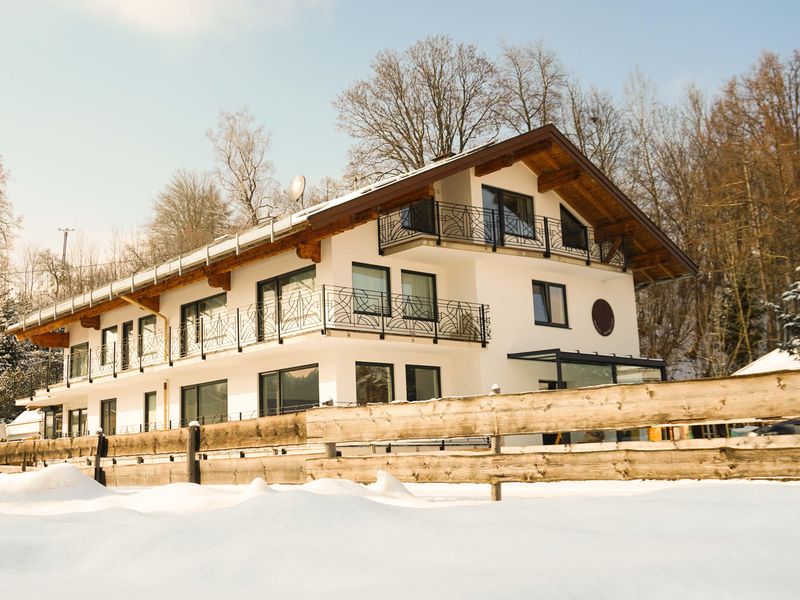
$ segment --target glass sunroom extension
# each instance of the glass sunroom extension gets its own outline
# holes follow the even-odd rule
[[[625,384],[657,382],[666,380],[666,366],[665,361],[657,359],[563,351],[559,349],[549,349],[527,352],[509,353],[507,358],[550,364],[555,367],[552,381],[548,381],[555,389],[575,388],[607,384]]]

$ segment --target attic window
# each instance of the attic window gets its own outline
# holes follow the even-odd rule
[[[564,246],[582,250],[587,250],[587,240],[588,228],[567,209],[562,204],[560,207],[560,215],[562,239]]]

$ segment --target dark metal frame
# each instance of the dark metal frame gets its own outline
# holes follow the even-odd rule
[[[152,390],[143,393],[143,425],[144,431],[149,431],[151,424],[148,418],[148,408],[147,399],[150,394],[154,395],[156,407],[156,414],[157,412],[157,401],[158,395],[156,390]]]
[[[69,409],[67,412],[67,432],[69,437],[78,437],[84,435],[86,435],[87,431],[79,432],[73,432],[72,423],[72,415],[74,412],[83,413],[84,415],[88,430],[88,408],[76,408],[74,409]],[[78,421],[78,427],[80,431],[80,423],[81,419],[79,414]],[[62,432],[63,430],[63,421],[62,423]]]
[[[112,401],[114,404],[114,409],[115,415],[117,411],[116,408],[117,398],[108,398],[110,399],[100,400],[100,426],[103,431],[103,435],[113,435],[116,430],[116,415],[115,418],[115,423],[113,431],[105,426],[104,420],[106,415],[105,414],[105,407],[110,405]]]
[[[278,369],[258,373],[258,406],[259,416],[268,416],[268,409],[264,404],[261,382],[264,376],[272,374],[276,374],[278,378],[278,394],[276,410],[276,415],[286,414],[283,410],[283,394],[281,377],[281,373],[316,367],[319,373],[319,363],[311,363],[288,368]],[[307,407],[319,406],[319,386],[317,386],[317,404]]]
[[[181,394],[180,401],[180,412],[181,414],[180,421],[183,425],[187,420],[184,402],[184,391],[191,388],[197,388],[198,392],[197,395],[198,413],[199,411],[199,388],[203,386],[212,385],[222,383],[226,383],[226,410],[228,402],[227,378],[215,380],[205,382],[181,386],[180,390]],[[197,418],[200,419],[199,413]],[[201,424],[203,421],[201,418]]]
[[[110,345],[106,340],[106,334],[113,330],[118,339],[119,336],[119,325],[115,323],[115,325],[107,327],[101,329],[101,351],[100,364],[105,366],[114,362],[115,357],[109,357],[108,353],[110,348],[115,348],[118,340],[113,342]]]
[[[410,371],[413,369],[420,369],[434,371],[437,373],[437,379],[440,396],[442,393],[441,366],[410,364],[405,364],[406,386],[406,397],[407,401],[418,401],[418,399],[411,399],[409,392],[409,385]]]
[[[281,300],[282,296],[281,292],[280,279],[301,273],[307,271],[313,271],[316,286],[316,264],[312,264],[261,280],[256,282],[256,302],[257,312],[256,335],[259,342],[265,338],[264,331],[263,313],[264,307],[264,300],[260,290],[262,285],[274,282],[276,302],[275,309],[275,319],[278,330],[278,339],[279,343],[283,343],[283,339],[280,332],[281,314]]]
[[[355,306],[352,308],[355,314],[374,316],[381,316],[392,317],[392,311],[391,302],[386,301],[392,296],[391,287],[391,272],[389,267],[367,263],[353,261],[351,267],[358,267],[374,269],[383,271],[385,275],[386,285],[386,292],[381,292],[381,300],[382,312],[376,312],[356,310]],[[364,289],[362,288],[356,288],[354,284],[352,289]],[[363,290],[368,292],[373,290]],[[352,270],[351,272],[351,281],[352,279]]]
[[[403,319],[408,319],[429,322],[438,322],[438,284],[436,274],[418,271],[403,269],[401,269],[401,293],[402,291],[402,278],[404,274],[417,275],[433,278],[433,297],[431,298],[433,305],[433,317],[432,319],[420,317],[407,316],[404,309]],[[401,294],[404,298],[423,298],[420,296],[406,295],[405,293]]]
[[[536,229],[536,204],[534,196],[485,184],[481,184],[481,192],[485,189],[489,190],[495,193],[499,193],[500,202],[497,209],[488,208],[484,205],[484,210],[491,210],[492,214],[497,216],[493,232],[494,244],[501,246],[505,246],[505,238],[508,233],[505,221],[505,213],[504,194],[511,194],[530,199],[532,212],[532,221],[529,225],[533,228],[533,235],[525,235],[518,233],[512,233],[511,236],[526,239],[537,240]],[[481,193],[481,200],[483,203],[483,194]]]
[[[393,402],[396,398],[395,380],[394,367],[394,363],[385,363],[370,361],[355,361],[355,365],[354,372],[357,372],[358,366],[377,367],[389,367],[390,388],[391,396],[387,403]],[[358,378],[356,375],[356,403],[360,406],[363,404],[358,403],[357,390],[358,382]],[[362,405],[368,404],[366,403]]]
[[[569,318],[567,296],[566,285],[538,280],[532,280],[532,303],[534,315],[534,324],[538,326],[544,326],[569,329]],[[552,322],[552,309],[550,305],[549,287],[557,287],[563,289],[564,308],[565,324]],[[545,287],[545,296],[544,298],[551,321],[541,321],[536,319],[535,308],[535,303],[533,299],[535,295],[533,288],[536,285],[541,285]]]

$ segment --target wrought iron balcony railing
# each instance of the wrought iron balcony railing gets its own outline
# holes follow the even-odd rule
[[[489,246],[494,250],[500,247],[535,250],[542,252],[545,257],[556,254],[584,259],[588,265],[594,262],[612,265],[625,269],[627,265],[625,244],[610,241],[596,242],[592,227],[569,225],[557,219],[539,216],[526,219],[518,216],[509,210],[501,211],[465,205],[424,200],[382,215],[378,218],[379,252],[403,242],[425,238],[435,240],[439,245],[443,241],[465,242]]]
[[[342,330],[379,334],[382,339],[386,334],[481,343],[484,347],[490,338],[489,305],[398,294],[385,294],[368,290],[325,285],[318,290],[292,293],[277,300],[233,309],[125,340],[95,347],[75,346],[69,351],[54,353],[47,360],[32,366],[29,371],[29,394],[32,398],[36,391],[59,385],[69,387],[75,383],[109,377],[135,370],[141,371],[150,366],[167,364],[171,366],[177,361],[192,357],[206,358],[207,354],[274,341],[282,343],[284,338],[313,331]]]

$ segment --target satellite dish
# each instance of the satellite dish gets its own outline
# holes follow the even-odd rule
[[[299,175],[294,177],[289,187],[288,194],[291,201],[295,202],[301,199],[303,195],[306,183],[305,177],[303,175]]]

